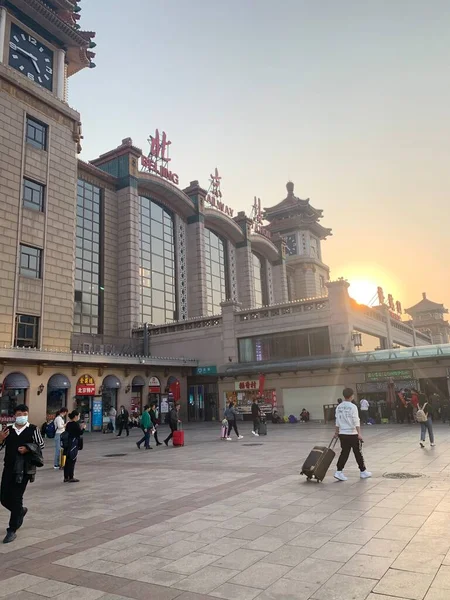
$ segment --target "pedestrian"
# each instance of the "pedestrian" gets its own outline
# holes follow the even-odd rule
[[[435,447],[435,441],[432,420],[433,422],[433,409],[431,403],[427,402],[425,395],[421,394],[419,396],[419,408],[416,414],[416,420],[420,423],[421,427],[420,442],[420,447],[423,448],[425,447],[426,432],[428,431],[429,438],[430,442],[430,446]]]
[[[167,447],[169,442],[173,437],[174,432],[177,431],[179,419],[179,415],[180,405],[174,405],[169,413],[168,421],[171,431],[168,437],[163,441]]]
[[[12,542],[16,539],[16,532],[22,525],[28,510],[23,504],[23,498],[28,482],[34,479],[33,475],[26,474],[23,466],[21,476],[15,469],[20,458],[27,455],[29,459],[44,448],[44,441],[38,427],[29,423],[28,418],[29,411],[27,405],[21,404],[16,406],[14,411],[15,423],[3,429],[0,433],[0,449],[5,448],[4,467],[1,483],[0,496],[2,505],[11,513],[6,535],[3,540],[4,544]]]
[[[235,401],[231,401],[228,407],[225,412],[225,417],[228,421],[229,425],[228,428],[227,441],[231,441],[232,439],[230,436],[232,428],[234,430],[238,439],[243,439],[243,436],[239,434],[237,426],[237,413],[235,407]]]
[[[305,409],[307,408],[303,408],[299,416],[300,420],[300,422],[304,422],[305,423],[309,422],[310,418],[310,412]]]
[[[58,471],[61,467],[60,463],[61,447],[61,435],[65,432],[66,421],[68,410],[65,406],[57,412],[54,420],[55,436],[55,442],[54,465],[54,469]]]
[[[116,430],[116,422],[117,412],[114,406],[111,406],[109,413],[110,423],[112,430],[113,434],[115,434]]]
[[[258,402],[256,398],[254,398],[252,403],[251,410],[253,421],[253,427],[252,434],[258,437],[259,437],[260,430],[261,416],[261,410]]]
[[[146,405],[143,410],[140,424],[143,431],[144,435],[136,444],[139,450],[143,442],[145,450],[151,449],[150,442],[150,436],[152,427],[149,412],[150,406]]]
[[[125,428],[127,437],[129,436],[129,412],[125,409],[126,408],[122,405],[116,418],[116,420],[118,423],[119,427],[119,431],[116,437],[120,437],[124,428]]]
[[[363,398],[360,402],[361,417],[364,424],[367,425],[368,423],[369,405],[369,401],[368,403],[367,399]]]
[[[79,450],[81,450],[83,446],[83,441],[82,437],[86,427],[85,423],[79,423],[80,418],[80,414],[78,410],[74,410],[67,415],[69,420],[66,425],[64,434],[61,437],[61,441],[66,459],[64,466],[64,483],[78,483],[79,479],[74,478],[74,472]]]
[[[156,446],[162,445],[162,444],[158,439],[158,435],[157,431],[158,425],[158,418],[156,410],[156,403],[152,402],[150,406],[150,410],[149,414],[153,429]]]
[[[338,405],[342,403],[342,398],[338,398],[337,401],[337,403]]]
[[[346,481],[347,477],[344,475],[343,470],[347,462],[351,450],[352,449],[360,471],[360,478],[365,479],[371,477],[372,473],[367,471],[362,453],[362,446],[363,440],[360,430],[360,421],[357,406],[353,404],[354,392],[350,387],[343,390],[343,400],[336,409],[336,426],[335,437],[339,438],[341,445],[341,452],[337,464],[337,468],[334,477],[341,481]]]

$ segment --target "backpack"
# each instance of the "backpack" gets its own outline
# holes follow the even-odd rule
[[[47,424],[45,431],[45,434],[47,438],[51,439],[55,437],[56,433],[56,427],[54,421],[51,421],[53,422]]]
[[[425,403],[422,407],[417,410],[416,415],[416,421],[419,423],[424,423],[426,422],[428,417],[427,416],[424,409],[427,405],[427,403]]]

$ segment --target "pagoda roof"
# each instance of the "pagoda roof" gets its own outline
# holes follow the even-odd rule
[[[264,208],[264,219],[270,222],[279,219],[284,219],[291,216],[295,216],[300,214],[310,217],[315,220],[322,218],[323,214],[322,210],[314,208],[310,203],[310,199],[303,199],[299,198],[294,195],[294,184],[291,182],[287,182],[286,187],[288,192],[286,198],[274,206],[269,208]]]
[[[426,297],[426,293],[423,293],[423,298],[420,302],[404,311],[408,314],[411,314],[423,312],[435,312],[448,313],[448,311],[443,304],[433,302]]]

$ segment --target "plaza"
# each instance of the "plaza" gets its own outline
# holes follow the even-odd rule
[[[418,426],[377,426],[364,429],[364,455],[374,478],[362,482],[352,456],[346,468],[347,483],[333,480],[333,464],[323,484],[307,483],[299,474],[302,461],[315,443],[327,444],[333,433],[332,425],[269,425],[269,436],[254,438],[245,422],[242,426],[243,441],[220,442],[217,424],[188,424],[185,448],[161,448],[146,452],[136,450],[137,430],[132,430],[129,439],[86,433],[85,448],[80,454],[76,473],[82,482],[71,486],[62,485],[62,475],[51,468],[52,440],[47,440],[46,465],[26,491],[25,502],[30,511],[15,543],[0,547],[0,598],[19,600],[40,600],[44,597],[65,600],[145,600],[205,600],[215,598],[234,600],[393,600],[446,600],[450,594],[450,427],[441,424],[435,427],[437,447],[420,450]],[[408,472],[422,477],[391,479],[384,475]],[[7,512],[1,509],[0,527],[6,527]]]

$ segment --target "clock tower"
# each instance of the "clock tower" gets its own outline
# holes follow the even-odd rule
[[[286,198],[273,207],[265,209],[264,219],[271,223],[268,227],[273,237],[280,236],[284,239],[286,254],[286,267],[289,299],[293,300],[323,296],[327,294],[326,284],[329,279],[329,268],[322,260],[321,242],[331,235],[331,230],[322,226],[319,221],[322,217],[322,211],[311,206],[309,199],[300,199],[294,195],[294,185],[291,181],[286,184],[287,194]]]

